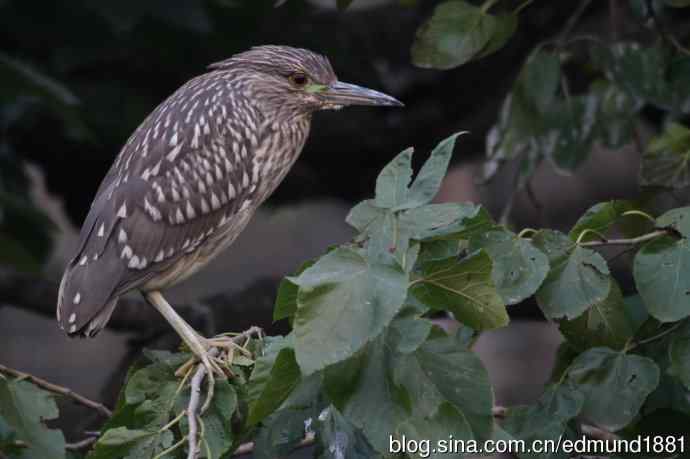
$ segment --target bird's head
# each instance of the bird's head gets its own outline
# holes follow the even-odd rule
[[[242,72],[251,89],[269,108],[285,113],[311,113],[318,110],[337,109],[347,106],[359,105],[380,106],[404,106],[401,102],[386,94],[356,85],[342,82],[338,80],[328,59],[323,56],[305,49],[282,46],[259,46],[210,66],[210,69]]]

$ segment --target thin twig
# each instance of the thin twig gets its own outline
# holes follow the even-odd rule
[[[191,388],[191,394],[186,413],[188,424],[188,459],[196,459],[200,453],[200,445],[203,439],[199,438],[199,407],[201,388],[204,378],[207,373],[204,363],[199,363],[190,384]],[[253,336],[263,336],[263,331],[260,327],[252,326],[247,330],[229,339],[237,345],[246,345]],[[210,358],[215,358],[220,352],[222,348],[212,347],[208,352]],[[210,401],[212,395],[208,395],[205,405]]]
[[[639,346],[655,341],[669,334],[677,329],[686,322],[682,321],[677,323],[663,331],[655,335],[645,339],[637,341],[633,341],[629,340],[626,344],[625,349],[627,351],[633,350]]]
[[[78,451],[87,448],[97,441],[99,437],[92,436],[76,442],[66,444],[64,449],[71,451]]]
[[[578,6],[568,20],[559,34],[557,40],[561,47],[566,43],[567,38],[585,11],[592,1],[593,0],[582,0]]]
[[[670,230],[660,229],[647,234],[635,238],[623,239],[604,239],[595,241],[582,242],[578,244],[583,247],[609,246],[610,245],[634,245],[649,241],[658,237],[671,234]]]
[[[51,383],[33,375],[10,368],[0,364],[0,373],[8,374],[22,380],[25,379],[42,388],[50,392],[62,395],[71,398],[76,402],[82,405],[93,409],[105,416],[108,417],[112,416],[112,411],[101,403],[89,399],[77,393],[68,388]]]
[[[206,374],[206,368],[203,363],[199,363],[198,367],[191,381],[191,394],[187,410],[188,430],[188,459],[196,459],[200,453],[199,444],[197,440],[198,430],[198,416],[201,387],[203,381]],[[219,348],[213,348],[208,352],[210,357],[215,357],[219,352]]]
[[[232,456],[234,457],[248,454],[252,453],[255,447],[255,442],[249,442],[240,445],[235,451]],[[315,434],[311,432],[306,434],[305,438],[294,448],[295,450],[313,445],[315,442]]]

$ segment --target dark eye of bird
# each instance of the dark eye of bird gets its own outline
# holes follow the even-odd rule
[[[309,80],[307,76],[303,73],[294,73],[290,75],[289,79],[292,84],[297,87],[303,87],[307,84]]]

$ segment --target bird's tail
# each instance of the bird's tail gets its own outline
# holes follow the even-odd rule
[[[118,301],[118,295],[113,295],[121,276],[121,268],[119,259],[112,260],[105,256],[95,259],[80,254],[67,267],[60,283],[56,315],[60,326],[69,336],[93,337],[107,324]]]

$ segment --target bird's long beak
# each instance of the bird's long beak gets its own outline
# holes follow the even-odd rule
[[[338,81],[328,87],[322,94],[327,103],[337,106],[366,105],[367,106],[405,106],[402,102],[386,94],[377,91],[351,84]]]

